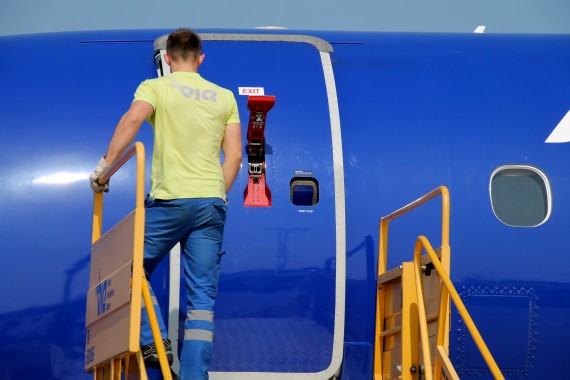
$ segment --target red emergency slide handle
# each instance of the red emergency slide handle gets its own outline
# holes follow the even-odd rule
[[[244,205],[251,207],[267,207],[271,206],[271,192],[266,182],[265,142],[264,134],[267,114],[272,108],[275,102],[275,96],[250,96],[248,99],[248,107],[250,114],[248,124],[247,139],[248,173],[248,185],[244,192]]]

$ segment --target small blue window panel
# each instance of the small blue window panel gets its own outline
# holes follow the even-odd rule
[[[290,185],[290,197],[291,201],[294,205],[303,206],[313,206],[317,204],[319,200],[319,196],[318,183],[315,178],[292,178]]]

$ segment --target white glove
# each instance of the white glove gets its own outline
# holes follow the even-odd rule
[[[96,167],[95,171],[91,174],[90,179],[90,185],[94,192],[99,192],[103,192],[101,191],[108,192],[109,190],[109,181],[102,185],[98,183],[99,178],[107,171],[108,167],[104,156],[102,156]]]

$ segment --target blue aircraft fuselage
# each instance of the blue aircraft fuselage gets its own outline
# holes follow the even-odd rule
[[[243,195],[249,180],[247,156],[230,193],[218,300],[212,378],[280,379],[371,379],[375,329],[378,235],[379,219],[440,185],[448,186],[451,196],[451,278],[506,378],[534,379],[561,378],[570,349],[570,265],[566,238],[570,224],[570,144],[545,142],[570,109],[570,35],[364,33],[201,30],[206,58],[199,71],[203,77],[235,92],[242,122],[245,150],[249,112],[246,95],[263,93],[276,98],[265,125],[265,177],[272,196],[270,207],[247,206]],[[128,108],[138,83],[157,76],[154,41],[170,30],[59,33],[0,37],[4,58],[0,63],[0,163],[0,235],[1,239],[0,378],[85,379],[93,376],[85,373],[85,306],[89,275],[93,197],[87,178],[105,152],[117,121]],[[434,203],[391,224],[388,268],[412,259],[416,236],[425,235],[440,244],[440,209]],[[461,378],[492,378],[458,314],[452,309],[450,356]],[[112,178],[105,200],[105,230],[134,209],[134,166],[129,164]],[[165,262],[150,279],[168,320],[169,264]],[[145,144],[148,179],[153,147],[152,128],[145,123],[137,139]],[[307,182],[318,201],[294,201],[294,196],[304,197]]]

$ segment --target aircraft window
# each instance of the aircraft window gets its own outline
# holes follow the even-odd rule
[[[535,227],[541,225],[549,218],[551,210],[551,192],[548,177],[538,169],[534,167],[526,165],[505,165],[495,170],[491,176],[490,187],[491,202],[493,211],[498,219],[505,224],[514,227]]]
[[[290,183],[290,195],[291,201],[294,205],[303,206],[313,206],[317,204],[319,200],[318,183],[316,179],[312,178],[301,178],[297,177],[292,179]]]

